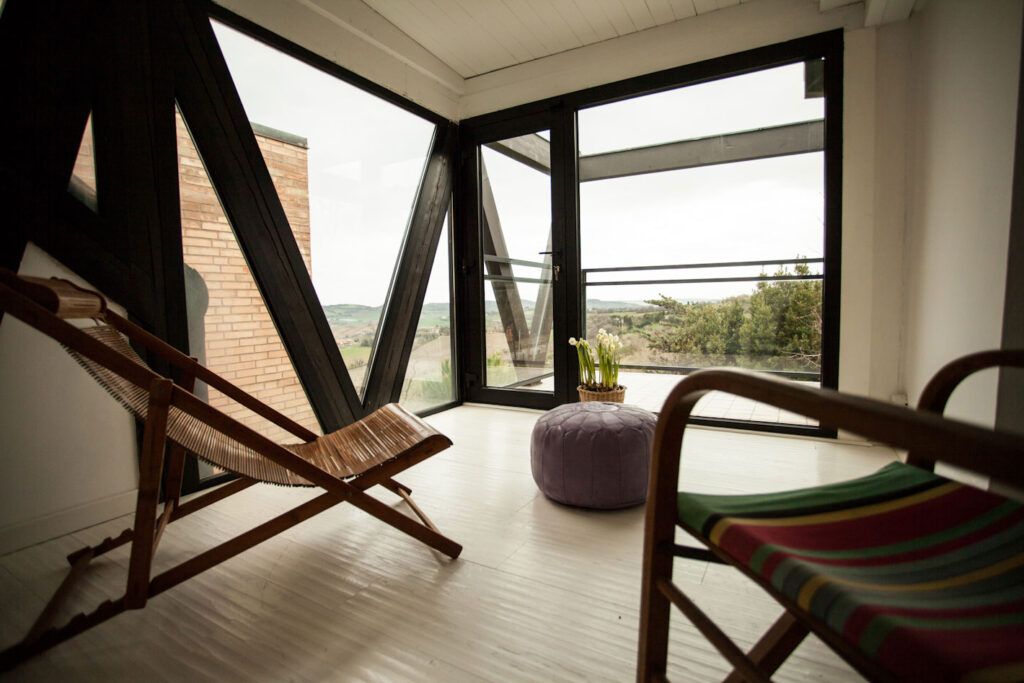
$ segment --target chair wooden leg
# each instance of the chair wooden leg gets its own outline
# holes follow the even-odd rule
[[[150,397],[140,462],[140,477],[129,569],[125,599],[125,608],[132,609],[144,607],[147,600],[155,537],[156,510],[158,502],[160,480],[165,447],[168,410],[173,383],[168,378],[158,378],[150,385]]]
[[[352,504],[393,527],[417,539],[453,559],[457,558],[462,550],[462,546],[448,538],[429,526],[411,518],[350,485],[340,481],[344,488],[339,493],[347,496]]]
[[[184,469],[186,453],[184,448],[175,443],[170,443],[168,450],[169,456],[167,477],[165,482],[164,493],[165,502],[171,503],[172,507],[177,507],[180,499],[184,475]]]
[[[389,479],[384,483],[389,489],[394,490],[399,489],[403,491],[408,495],[412,495],[412,489],[404,485],[393,479]]]
[[[192,499],[177,505],[171,517],[172,522],[231,496],[256,484],[257,480],[241,477]]]
[[[670,601],[658,588],[658,582],[671,579],[673,560],[672,554],[665,547],[645,548],[642,586],[637,681],[643,683],[665,679],[667,666],[668,643],[671,609]]]
[[[748,657],[768,676],[772,675],[786,660],[789,656],[803,641],[810,631],[806,626],[787,611],[777,620],[748,653]],[[723,683],[742,683],[747,679],[735,669],[729,676],[724,679]]]
[[[393,480],[387,480],[383,485],[401,497],[419,519],[427,526],[434,531],[440,533],[438,528],[414,501],[411,496],[411,490],[404,486]]]

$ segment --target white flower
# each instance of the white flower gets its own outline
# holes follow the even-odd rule
[[[575,347],[578,343],[575,337],[570,337],[569,339],[569,343],[570,345]]]

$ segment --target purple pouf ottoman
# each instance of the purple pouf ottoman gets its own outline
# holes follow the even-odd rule
[[[538,420],[533,430],[531,442],[531,461],[533,477],[539,488],[546,496],[560,503],[589,508],[612,509],[633,506],[645,501],[656,417],[652,413],[632,405],[597,402],[564,404],[548,412]]]

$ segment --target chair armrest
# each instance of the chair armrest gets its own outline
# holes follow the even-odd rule
[[[685,377],[669,395],[662,409],[655,436],[655,457],[678,456],[686,423],[697,400],[706,392],[716,390],[744,397],[818,420],[823,423],[902,449],[924,451],[945,462],[1019,485],[1024,482],[1024,437],[998,432],[928,413],[867,398],[825,389],[810,388],[759,374],[737,370],[703,370]]]
[[[942,414],[951,395],[958,385],[965,379],[976,372],[993,367],[1017,367],[1024,368],[1024,350],[993,350],[971,354],[957,359],[944,366],[935,374],[922,391],[918,406],[920,410]]]
[[[941,368],[925,386],[918,403],[918,409],[942,415],[953,392],[966,378],[979,371],[995,367],[1024,367],[1024,350],[992,350],[967,355],[950,362]],[[926,469],[933,470],[937,459],[929,452],[916,449],[909,451],[907,459],[907,463]]]

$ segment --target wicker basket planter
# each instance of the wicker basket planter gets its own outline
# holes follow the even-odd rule
[[[583,385],[578,385],[578,391],[579,397],[581,402],[595,401],[617,403],[623,403],[626,389],[624,386],[619,386],[612,390],[593,391],[587,388]]]

